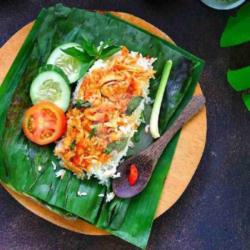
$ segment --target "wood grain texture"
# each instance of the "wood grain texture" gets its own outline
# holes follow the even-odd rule
[[[168,176],[166,180],[156,214],[155,219],[166,211],[180,198],[193,176],[197,168],[205,146],[207,126],[206,109],[204,108],[189,122],[183,127],[174,156]],[[57,214],[48,209],[47,207],[28,197],[15,192],[4,186],[5,189],[21,204],[33,213],[54,224],[72,231],[84,234],[95,235],[107,235],[108,233],[102,230],[98,229],[92,225],[82,220],[78,219],[67,218]],[[30,30],[33,23],[31,23],[25,26],[12,36],[0,50],[0,83],[2,82],[23,42]],[[157,28],[149,23],[137,17],[126,13],[116,12],[111,12],[112,14],[117,16],[154,34],[168,41],[173,42],[167,35]],[[202,92],[198,84],[195,91],[195,95],[202,95]]]

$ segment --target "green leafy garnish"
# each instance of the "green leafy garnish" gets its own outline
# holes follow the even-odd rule
[[[91,57],[96,57],[98,55],[98,51],[96,47],[91,42],[85,38],[83,38],[82,47],[85,52]]]
[[[83,63],[81,69],[80,74],[80,78],[85,75],[88,70],[93,64],[95,60],[101,59],[105,60],[120,50],[120,46],[113,45],[111,41],[104,42],[98,47],[97,47],[92,43],[88,40],[86,38],[82,37],[83,41],[81,45],[82,46],[82,50],[78,49],[75,47],[71,47],[66,49],[62,49],[63,52],[75,58],[79,61]]]
[[[82,64],[81,69],[79,75],[80,73],[80,78],[86,74],[89,68],[93,65],[94,61],[94,60],[89,61],[91,62],[84,63]]]
[[[140,117],[141,123],[145,123],[146,121],[144,111],[140,114],[142,115]]]
[[[99,58],[102,59],[106,59],[108,58],[120,50],[120,47],[119,47],[112,45],[112,46],[104,48],[101,52]]]
[[[110,148],[106,148],[104,151],[105,154],[110,154],[112,151],[112,149]]]
[[[230,17],[221,38],[220,43],[221,47],[227,47],[242,44],[242,43],[250,41],[250,27],[249,29],[250,21],[250,2],[242,7],[241,7],[237,13],[237,15],[235,16]]]
[[[139,142],[140,140],[140,135],[139,130],[134,134],[133,139],[134,142]]]
[[[69,145],[70,150],[74,150],[74,149],[76,145],[76,140],[73,140],[70,145],[70,147]]]
[[[75,101],[74,107],[79,108],[86,108],[91,107],[91,103],[88,101],[86,101],[78,99]]]
[[[91,139],[95,134],[96,136],[97,129],[96,125],[95,127],[92,128],[89,134],[89,139]]]
[[[63,52],[75,58],[81,62],[85,63],[90,62],[91,58],[87,53],[74,47],[72,47],[65,49],[61,49]]]
[[[114,150],[118,151],[122,151],[126,146],[127,144],[128,138],[124,138],[119,141],[117,141],[110,143],[104,151],[105,154],[109,154]]]
[[[134,97],[129,101],[128,106],[126,112],[127,115],[131,115],[140,104],[143,99],[144,98],[140,96],[136,96]]]

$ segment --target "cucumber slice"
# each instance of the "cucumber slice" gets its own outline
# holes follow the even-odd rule
[[[49,71],[53,71],[57,73],[62,77],[64,78],[65,82],[69,85],[70,83],[68,78],[64,72],[63,70],[62,70],[58,67],[54,65],[47,64],[47,65],[40,67],[38,72],[39,74],[45,72]]]
[[[81,62],[75,58],[63,52],[62,50],[67,48],[74,47],[80,50],[82,50],[81,46],[79,44],[75,43],[68,43],[60,46],[55,49],[54,50],[49,57],[47,63],[48,64],[56,65],[58,67],[63,70],[63,71],[67,76],[70,82],[71,83],[76,82],[80,77],[81,66]]]
[[[70,88],[66,79],[68,79],[67,78],[63,76],[63,71],[61,75],[59,72],[62,71],[54,66],[48,65],[45,67],[40,69],[39,72],[40,72],[33,81],[31,85],[30,92],[30,96],[33,104],[35,104],[41,101],[48,101],[52,102],[62,109],[62,110],[66,111],[69,105],[70,101]]]

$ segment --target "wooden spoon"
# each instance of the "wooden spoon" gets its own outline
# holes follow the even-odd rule
[[[163,151],[167,145],[174,136],[188,120],[190,120],[205,104],[205,98],[202,96],[193,96],[190,102],[186,106],[182,112],[174,122],[160,138],[146,149],[134,156],[121,163],[118,169],[121,175],[121,177],[114,179],[112,183],[113,191],[118,197],[123,198],[130,198],[140,193],[146,186],[150,179],[156,165]],[[135,184],[131,186],[128,180],[128,176],[130,171],[130,165],[135,164],[138,170],[139,175],[137,180]]]

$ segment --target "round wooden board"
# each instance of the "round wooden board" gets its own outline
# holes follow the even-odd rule
[[[183,128],[178,143],[168,176],[166,180],[155,217],[156,219],[158,217],[166,211],[180,198],[193,176],[201,159],[205,145],[207,126],[206,111],[205,107],[189,122]],[[92,235],[107,235],[108,233],[102,230],[98,229],[94,226],[82,220],[78,219],[67,218],[57,214],[38,202],[22,194],[17,193],[5,186],[3,187],[21,204],[26,208],[35,214],[52,223],[59,226],[75,232]],[[30,23],[21,29],[8,40],[0,50],[0,83],[2,82],[23,42],[30,30],[33,23]],[[156,35],[168,41],[173,42],[167,35],[157,28],[144,20],[129,14],[120,12],[110,12],[113,14]],[[202,95],[202,94],[199,84],[195,91],[195,95]]]

